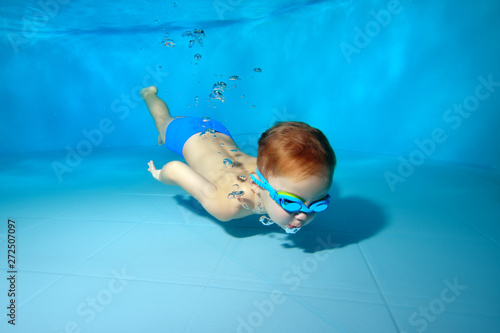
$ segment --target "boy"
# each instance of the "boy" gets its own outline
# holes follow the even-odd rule
[[[328,191],[332,184],[333,174],[336,163],[336,157],[327,139],[321,131],[301,122],[285,122],[279,123],[264,132],[259,140],[258,157],[252,157],[240,151],[226,128],[219,121],[197,117],[172,117],[166,104],[157,95],[157,87],[151,86],[141,90],[141,94],[155,122],[158,132],[158,144],[164,144],[173,151],[184,157],[187,164],[179,161],[171,161],[158,170],[152,161],[148,162],[149,170],[154,178],[168,185],[179,185],[196,199],[211,215],[223,222],[255,214],[268,214],[271,218],[261,217],[260,221],[266,225],[276,223],[288,233],[296,233],[299,229],[313,220],[316,214],[328,208],[330,198]]]

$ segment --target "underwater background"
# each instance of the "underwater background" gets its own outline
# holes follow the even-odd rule
[[[234,135],[242,135],[242,141],[252,141],[254,136],[278,120],[304,121],[323,130],[337,149],[382,154],[407,156],[419,147],[414,141],[432,139],[434,129],[442,129],[441,140],[426,158],[497,169],[500,163],[498,151],[491,144],[500,142],[496,128],[500,124],[498,84],[500,80],[499,44],[500,30],[500,5],[495,1],[362,1],[221,1],[155,1],[87,2],[76,1],[46,2],[11,1],[2,5],[2,73],[1,152],[17,152],[74,149],[85,136],[81,133],[98,127],[103,118],[110,119],[113,130],[105,135],[97,147],[121,147],[155,144],[154,125],[146,112],[138,94],[140,87],[151,84],[158,85],[160,97],[166,100],[173,115],[206,115],[223,121]],[[208,100],[214,83],[225,82],[224,103],[217,99]],[[191,37],[182,34],[202,28],[204,36],[190,45]],[[498,83],[476,92],[484,80]],[[483,94],[484,98],[469,99],[477,93]],[[462,114],[455,106],[465,104]],[[236,74],[241,80],[229,81]]]
[[[363,0],[270,0],[152,1],[13,0],[0,2],[0,332],[231,332],[244,333],[271,332],[366,333],[499,332],[500,324],[500,153],[498,147],[500,140],[500,1]],[[295,235],[286,234],[277,225],[263,226],[256,215],[227,222],[217,221],[181,188],[158,183],[146,169],[150,159],[158,166],[180,157],[157,143],[156,127],[139,94],[141,87],[157,85],[159,97],[166,101],[173,116],[206,116],[224,123],[243,152],[255,155],[260,134],[278,121],[303,121],[325,132],[338,157],[329,208]]]

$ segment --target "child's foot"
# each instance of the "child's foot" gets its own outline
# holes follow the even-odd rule
[[[153,86],[148,86],[150,87],[143,88],[140,92],[141,97],[142,97],[144,100],[147,95],[152,94],[156,95],[158,91],[157,87]]]

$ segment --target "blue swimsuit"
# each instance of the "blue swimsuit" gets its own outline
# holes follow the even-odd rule
[[[208,129],[212,129],[216,132],[222,133],[232,138],[229,132],[219,121],[195,116],[188,116],[180,118],[176,118],[170,122],[167,128],[165,136],[165,143],[167,148],[180,155],[183,156],[182,152],[184,145],[189,138],[195,134],[203,132]]]

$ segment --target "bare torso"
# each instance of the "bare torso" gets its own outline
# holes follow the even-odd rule
[[[190,137],[185,144],[183,150],[184,157],[188,165],[194,170],[217,187],[212,200],[227,207],[231,219],[244,217],[252,214],[265,213],[259,204],[251,185],[250,173],[255,173],[256,167],[256,157],[251,156],[242,152],[231,138],[224,134],[216,132],[204,134],[199,133]]]

